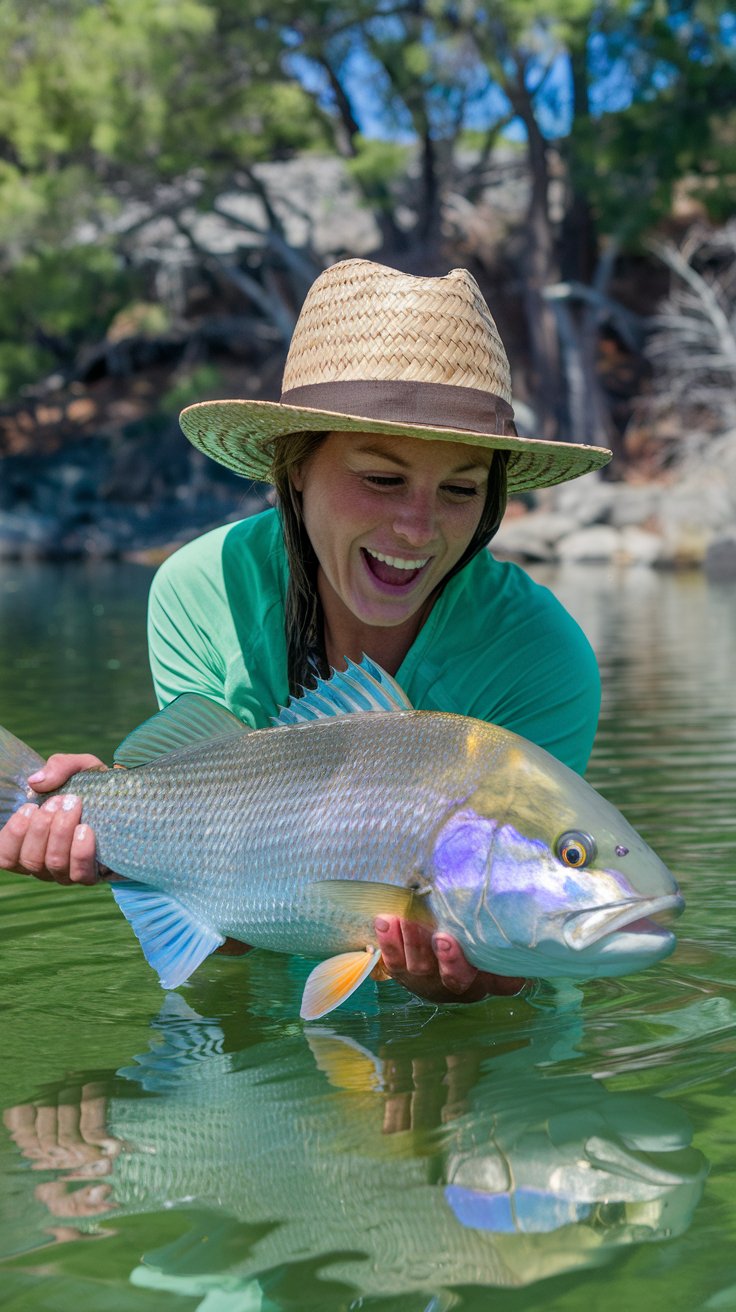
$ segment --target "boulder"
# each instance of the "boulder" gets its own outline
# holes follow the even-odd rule
[[[707,576],[714,581],[727,580],[736,580],[736,526],[729,531],[714,538],[707,549],[704,560],[704,566]]]
[[[570,531],[570,519],[566,516],[552,512],[534,511],[517,517],[504,520],[492,543],[493,553],[502,556],[509,556],[517,560],[536,561],[551,561],[555,559],[555,544]]]
[[[637,566],[652,566],[663,561],[664,545],[660,536],[653,532],[636,526],[632,524],[621,528],[619,538],[619,544],[615,554],[616,563]]]
[[[578,530],[559,541],[557,545],[557,555],[560,561],[567,563],[572,562],[610,562],[615,559],[621,547],[621,536],[619,531],[607,525],[593,525]]]

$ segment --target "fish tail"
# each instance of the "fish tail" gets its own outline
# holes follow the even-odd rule
[[[13,813],[25,802],[36,799],[36,795],[27,783],[27,778],[44,764],[43,759],[33,750],[0,725],[0,826],[4,825]]]

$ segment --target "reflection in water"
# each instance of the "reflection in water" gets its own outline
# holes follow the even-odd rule
[[[363,1039],[318,1026],[229,1053],[219,1021],[199,1017],[180,996],[170,995],[155,1023],[151,1048],[118,1073],[132,1086],[127,1097],[120,1086],[101,1104],[98,1089],[84,1089],[76,1108],[16,1107],[6,1113],[6,1125],[25,1158],[55,1171],[34,1192],[56,1220],[94,1230],[129,1215],[182,1207],[195,1212],[189,1235],[147,1256],[133,1274],[135,1284],[196,1294],[253,1289],[254,1276],[280,1307],[279,1274],[299,1266],[301,1306],[325,1306],[330,1292],[360,1290],[364,1296],[440,1295],[446,1307],[448,1291],[461,1285],[518,1286],[602,1261],[617,1248],[683,1233],[700,1196],[707,1164],[691,1143],[690,1123],[673,1103],[647,1095],[610,1092],[592,1076],[567,1070],[561,1054],[572,1056],[580,1025],[578,1008],[541,1017],[499,1051],[464,1038],[441,1012],[415,1035],[395,1041],[390,1024],[371,1022]]]

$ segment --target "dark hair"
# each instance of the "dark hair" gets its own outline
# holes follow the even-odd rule
[[[271,441],[271,480],[276,490],[289,570],[285,611],[288,680],[290,693],[297,696],[303,686],[311,686],[316,674],[327,678],[329,671],[325,650],[322,610],[317,588],[318,561],[307,532],[302,513],[301,495],[294,487],[291,476],[294,469],[315,452],[327,436],[327,432],[301,432],[279,436]],[[506,508],[508,451],[496,450],[493,457],[485,502],[477,529],[461,558],[442,580],[439,590],[491,541],[499,526]]]

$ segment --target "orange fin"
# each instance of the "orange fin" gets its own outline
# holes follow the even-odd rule
[[[324,1027],[313,1027],[304,1032],[317,1066],[326,1076],[332,1087],[352,1093],[373,1093],[384,1089],[383,1064],[381,1060],[353,1039],[339,1035]]]
[[[300,1013],[302,1020],[316,1020],[327,1014],[347,999],[369,975],[380,958],[380,950],[376,947],[337,955],[322,962],[313,970],[307,980],[303,995]]]

